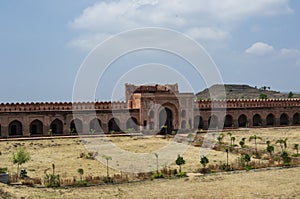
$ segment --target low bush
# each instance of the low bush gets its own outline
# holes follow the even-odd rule
[[[7,171],[7,168],[0,168],[0,174],[3,173],[7,173],[8,169]]]
[[[47,187],[60,187],[60,176],[58,175],[50,174],[46,174],[44,177],[44,185]]]
[[[175,176],[180,178],[181,177],[187,177],[186,172],[180,172],[175,175]]]
[[[160,173],[155,173],[153,176],[154,179],[160,178],[164,178],[164,174]]]

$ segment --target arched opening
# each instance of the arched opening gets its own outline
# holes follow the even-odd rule
[[[91,120],[89,126],[89,131],[97,133],[102,132],[103,132],[102,128],[102,124],[101,120],[100,120],[96,118],[95,118]]]
[[[172,119],[173,121],[173,116],[172,111],[168,108],[164,107],[159,113],[159,128],[161,129],[160,132],[162,134],[170,134],[173,128]]]
[[[137,119],[133,117],[132,117],[128,119],[126,123],[126,128],[127,130],[131,130],[138,131],[139,128],[138,125]]]
[[[218,126],[218,117],[215,115],[211,115],[213,116],[209,117],[208,124],[209,128],[217,128]]]
[[[280,125],[289,125],[289,119],[287,114],[283,113],[282,115],[281,113],[280,120]]]
[[[274,126],[275,124],[275,116],[272,114],[268,114],[268,116],[266,118],[266,125],[270,126]]]
[[[35,120],[31,122],[30,127],[30,134],[33,135],[39,135],[43,134],[43,123],[39,120]]]
[[[300,123],[300,117],[299,113],[295,113],[293,116],[293,124],[295,125],[299,125]]]
[[[194,121],[194,129],[203,129],[204,126],[202,117],[200,116],[195,116]]]
[[[262,120],[260,115],[259,114],[255,114],[253,117],[253,126],[261,126],[262,124]]]
[[[233,127],[233,117],[230,115],[226,115],[225,118],[224,124],[224,128],[229,128]]]
[[[181,123],[181,129],[186,129],[186,121],[184,119]]]
[[[117,118],[113,118],[109,120],[108,127],[109,132],[119,132],[121,131],[119,126],[120,124],[119,120]]]
[[[238,121],[238,127],[246,127],[247,125],[247,119],[246,115],[243,114],[239,116]]]
[[[63,134],[63,122],[61,120],[57,119],[56,119],[53,121],[52,122],[50,126],[51,131],[52,129],[52,134],[55,135]]]
[[[16,120],[12,121],[9,125],[9,136],[18,136],[23,134],[22,123]]]
[[[83,133],[82,129],[83,131],[82,126],[82,121],[80,119],[76,118],[77,119],[72,120],[70,124],[70,133],[73,134],[81,134]]]

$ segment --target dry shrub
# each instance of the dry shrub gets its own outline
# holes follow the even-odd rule
[[[23,181],[22,179],[22,184],[25,185],[30,186],[34,186],[34,181],[31,179],[24,179]]]
[[[18,175],[16,174],[11,174],[10,177],[10,182],[13,183],[19,182],[18,177]]]

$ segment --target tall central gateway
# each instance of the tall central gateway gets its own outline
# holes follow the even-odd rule
[[[142,123],[144,133],[156,133],[160,132],[162,134],[166,133],[170,133],[179,129],[186,129],[186,127],[190,127],[190,128],[194,126],[193,120],[194,114],[194,93],[179,93],[177,84],[156,85],[152,85],[138,86],[130,84],[125,85],[126,96],[126,100],[128,104],[129,109],[138,109],[140,114],[139,115],[139,119]]]

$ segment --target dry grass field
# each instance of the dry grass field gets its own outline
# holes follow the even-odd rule
[[[211,175],[207,176],[182,179],[145,181],[144,182],[114,185],[105,185],[79,188],[57,189],[35,188],[30,188],[22,186],[12,186],[0,185],[0,190],[11,193],[13,198],[22,197],[29,198],[107,198],[111,197],[116,198],[197,198],[201,197],[216,198],[238,198],[242,196],[246,198],[295,198],[299,196],[300,175],[299,168],[290,169],[242,173],[234,174]],[[55,171],[63,178],[79,178],[77,171],[78,168],[84,168],[84,176],[102,176],[106,175],[106,165],[96,160],[79,157],[83,154],[89,154],[86,149],[84,143],[101,143],[104,138],[88,138],[83,141],[78,138],[68,138],[64,139],[23,140],[17,141],[0,141],[0,167],[7,167],[10,173],[16,172],[17,166],[12,164],[11,159],[12,154],[17,150],[18,146],[23,146],[30,154],[31,160],[21,166],[27,170],[30,177],[36,177],[43,178],[45,171],[51,169],[53,164],[55,164]],[[290,154],[294,153],[293,145],[296,143],[300,144],[300,128],[269,128],[265,129],[247,129],[236,131],[232,131],[232,136],[236,137],[236,145],[243,137],[247,138],[246,145],[254,149],[254,142],[249,142],[248,139],[251,135],[256,135],[263,138],[257,142],[259,150],[264,150],[266,146],[266,141],[269,140],[275,147],[275,152],[280,152],[280,146],[275,144],[276,140],[280,139],[287,138],[288,150]],[[164,139],[160,137],[146,137],[142,138],[118,137],[112,137],[105,141],[114,144],[123,150],[135,153],[154,153],[174,140],[172,138]],[[199,160],[199,147],[189,146],[182,155],[186,161],[183,170],[187,172],[194,172],[201,168]],[[210,150],[207,156],[211,164],[225,163],[226,159],[226,153],[221,151]],[[229,154],[229,163],[236,162],[238,154]],[[230,138],[225,131],[224,143],[230,143]],[[110,174],[121,172],[110,167]],[[174,161],[168,168],[178,168]],[[159,164],[162,168],[166,163],[160,159]]]

